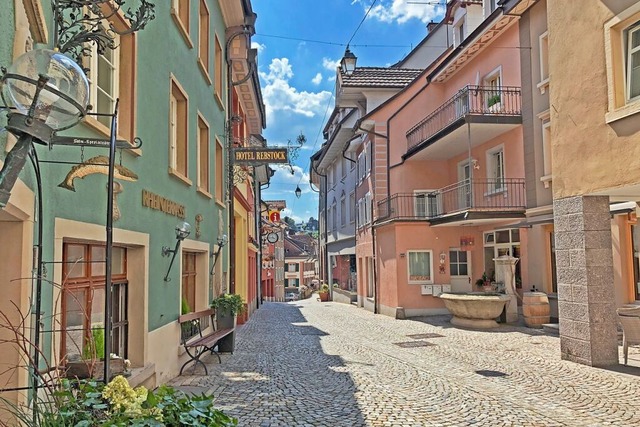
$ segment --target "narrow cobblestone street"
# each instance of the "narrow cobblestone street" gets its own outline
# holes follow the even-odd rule
[[[640,357],[637,351],[630,354],[632,367],[617,369],[621,372],[592,368],[560,360],[559,339],[525,327],[502,326],[493,332],[470,331],[450,327],[447,316],[400,320],[373,314],[354,306],[335,303],[319,303],[315,298],[291,303],[265,303],[237,333],[236,352],[232,355],[224,355],[220,365],[215,357],[208,359],[209,375],[200,370],[174,379],[172,384],[188,391],[213,393],[218,407],[238,419],[240,426],[591,426],[638,426],[640,421]]]

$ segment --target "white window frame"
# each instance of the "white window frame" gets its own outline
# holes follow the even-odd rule
[[[371,211],[371,193],[367,193],[364,198],[364,212],[365,220],[364,224],[366,225],[370,224],[372,219],[371,216],[372,212]]]
[[[455,43],[455,47],[459,46],[461,44],[465,37],[465,20],[466,20],[463,16],[462,18],[457,21],[457,22],[453,24],[453,30]]]
[[[483,86],[488,89],[484,93],[486,98],[484,101],[484,106],[488,109],[492,110],[500,108],[495,106],[496,104],[489,106],[488,103],[490,99],[495,95],[499,95],[501,99],[499,103],[501,103],[502,99],[503,78],[502,73],[502,66],[498,66],[483,78]],[[493,84],[495,80],[496,84]]]
[[[352,191],[349,195],[349,213],[350,223],[354,223],[356,219],[356,206],[355,191]]]
[[[90,97],[89,102],[98,113],[104,113],[109,114],[113,112],[116,101],[119,97],[119,89],[120,83],[119,79],[120,63],[120,36],[113,31],[114,43],[117,47],[112,50],[107,47],[105,53],[110,52],[112,56],[112,61],[109,61],[104,54],[98,54],[96,43],[91,44],[91,50],[89,80]],[[115,93],[107,93],[104,89],[99,87],[98,82],[102,79],[98,76],[107,71],[108,77]],[[102,124],[110,129],[111,123],[111,117],[107,116],[98,116],[96,119]],[[99,105],[98,98],[99,95],[108,98],[109,108],[105,108]],[[103,25],[109,25],[109,22]]]
[[[495,180],[492,185],[488,184],[488,194],[496,193],[506,191],[505,178],[506,180],[504,153],[504,145],[500,145],[486,151],[487,177],[488,180]]]
[[[346,220],[347,216],[346,207],[346,196],[344,192],[343,192],[340,199],[340,221],[341,227],[342,227],[346,226]]]
[[[331,230],[335,232],[337,228],[337,203],[335,198],[334,198],[332,206],[332,213],[331,211],[332,216],[331,221],[332,219],[332,226]]]
[[[435,199],[436,203],[436,208],[435,213],[432,209],[432,205],[429,203],[431,198],[428,196],[438,190],[426,190],[414,190],[414,209],[415,217],[422,218],[430,218],[438,216],[442,212],[441,203],[441,199],[437,193]],[[424,209],[421,208],[419,201],[420,199],[424,199]]]
[[[640,97],[628,100],[628,81],[626,67],[629,53],[624,43],[626,31],[635,27],[640,23],[640,3],[636,2],[634,4],[606,22],[604,26],[605,52],[607,79],[608,108],[605,117],[606,124],[640,113]]]
[[[545,111],[537,116],[541,121],[541,135],[542,143],[543,165],[542,175],[539,180],[543,183],[545,188],[549,188],[552,178],[552,156],[551,135],[551,131],[550,110]]]
[[[471,251],[464,251],[459,248],[449,248],[448,254],[449,270],[451,277],[464,277],[471,276]],[[467,270],[467,274],[453,274],[453,270],[452,265],[456,265],[457,272],[460,273],[460,268],[459,266],[463,264],[466,265]],[[457,252],[458,258],[457,262],[452,261],[451,252]],[[460,253],[465,253],[466,261],[460,263],[459,256]]]
[[[407,278],[409,284],[416,284],[420,285],[425,284],[434,284],[434,275],[433,250],[409,250],[406,252],[407,266]],[[419,279],[411,280],[411,254],[421,253],[428,254],[429,258],[429,279]]]
[[[537,88],[540,90],[541,94],[544,94],[549,85],[549,34],[547,30],[539,36],[539,51],[540,73],[540,81],[537,85]]]
[[[632,97],[631,94],[632,78],[632,74],[629,70],[632,62],[632,58],[634,54],[640,53],[640,44],[634,48],[631,46],[632,38],[632,34],[636,33],[640,34],[640,20],[632,25],[623,30],[623,40],[626,40],[626,44],[624,47],[625,56],[626,58],[624,66],[625,72],[625,98],[627,103],[633,102],[640,99],[640,92],[636,95]],[[640,62],[637,66],[640,67]],[[638,77],[639,81],[640,77]]]

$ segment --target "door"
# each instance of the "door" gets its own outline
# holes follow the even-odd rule
[[[453,248],[449,250],[449,263],[451,286],[452,292],[472,292],[471,269],[471,253],[468,251],[463,251],[457,248]]]
[[[636,225],[631,226],[632,231],[633,261],[633,266],[634,280],[633,284],[634,290],[635,300],[638,301],[640,300],[640,226]]]

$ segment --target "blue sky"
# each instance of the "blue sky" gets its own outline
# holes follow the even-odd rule
[[[263,195],[264,200],[287,200],[287,208],[281,216],[290,216],[298,220],[318,217],[318,196],[309,186],[309,157],[320,148],[323,142],[322,129],[333,109],[336,67],[344,53],[347,42],[352,38],[350,48],[358,58],[358,66],[388,66],[402,59],[426,34],[426,25],[429,21],[441,19],[445,7],[428,0],[252,0],[253,9],[258,15],[253,45],[259,50],[258,61],[260,78],[267,116],[267,127],[263,134],[269,145],[286,146],[288,140],[294,142],[301,132],[307,140],[294,163],[294,174],[288,169],[274,167],[277,171]],[[294,194],[297,184],[302,189],[302,197],[297,200]],[[362,20],[373,3],[371,10],[364,23]]]

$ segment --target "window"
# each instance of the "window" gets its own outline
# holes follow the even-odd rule
[[[170,107],[170,115],[169,120],[170,128],[169,137],[170,165],[170,173],[177,175],[184,180],[191,184],[188,180],[188,146],[187,123],[188,113],[187,98],[185,93],[176,81],[173,78],[171,82]]]
[[[342,179],[344,180],[346,177],[348,167],[347,162],[348,164],[348,160],[344,158],[342,158]]]
[[[543,95],[544,94],[549,84],[549,46],[548,31],[545,31],[539,38],[540,69],[540,81],[537,86]]]
[[[540,179],[543,183],[545,188],[549,188],[550,183],[552,179],[552,163],[551,140],[551,123],[549,119],[549,112],[548,109],[545,113],[538,116],[542,119],[542,140],[543,162],[543,169],[542,176]]]
[[[440,195],[433,190],[421,190],[417,191],[414,191],[414,208],[415,216],[421,218],[429,218],[438,216],[440,211],[439,207],[440,201]]]
[[[211,84],[210,75],[210,34],[210,15],[206,0],[200,0],[199,17],[199,35],[198,58],[198,62],[200,67],[203,72],[208,83]]]
[[[327,212],[327,222],[328,222],[327,226],[327,230],[331,230],[333,229],[332,214],[332,207],[328,207]]]
[[[633,2],[632,6],[622,11],[604,25],[606,65],[608,90],[608,111],[605,116],[606,122],[609,123],[640,112],[640,3]]]
[[[494,273],[495,264],[493,259],[504,255],[508,255],[519,258],[520,256],[520,229],[505,229],[492,232],[484,233],[484,270],[491,277]],[[520,263],[517,263],[515,268],[516,286],[521,287],[520,281],[521,275]]]
[[[223,148],[221,143],[216,136],[215,159],[215,190],[216,200],[221,203],[223,203],[224,195],[223,189],[224,187],[224,161]]]
[[[484,92],[486,99],[486,106],[489,110],[489,112],[496,112],[500,109],[501,101],[501,67],[499,67],[489,74],[484,80],[484,84],[487,89]]]
[[[372,219],[371,204],[371,195],[372,194],[368,193],[365,195],[364,204],[364,220],[365,224],[369,224],[370,223]]]
[[[171,15],[183,38],[189,47],[193,47],[190,37],[190,0],[172,0]]]
[[[116,102],[119,96],[119,88],[120,38],[117,34],[112,32],[114,39],[114,44],[119,47],[113,50],[108,48],[101,54],[98,53],[96,44],[92,44],[92,50],[90,64],[89,80],[90,88],[90,102],[94,107],[97,112],[110,114],[114,111]],[[101,123],[109,130],[111,126],[111,116],[98,116],[97,120]]]
[[[287,271],[290,272],[299,272],[299,264],[297,263],[287,263]]]
[[[502,147],[496,150],[488,152],[488,162],[487,160],[488,168],[488,177],[490,181],[488,187],[489,191],[503,191],[505,188],[504,159],[504,153]]]
[[[61,358],[68,358],[72,355],[93,357],[95,350],[95,343],[104,327],[105,269],[106,246],[74,243],[64,243],[63,248],[63,276],[65,280],[62,287],[62,321],[63,329],[61,351]],[[127,248],[114,246],[112,250],[112,286],[111,293],[113,304],[113,338],[110,352],[127,359],[128,328],[127,283]]]
[[[346,197],[343,191],[340,202],[340,221],[341,225],[343,228],[346,224],[347,213],[346,210]]]
[[[221,106],[223,106],[223,63],[224,65],[223,57],[223,53],[221,44],[216,34],[214,42],[215,43],[214,72],[214,83],[215,81],[214,89],[216,97]]]
[[[468,261],[467,251],[451,250],[449,252],[449,258],[450,276],[466,276],[469,274]]]
[[[626,55],[625,71],[626,73],[626,97],[628,101],[633,100],[640,96],[640,22],[624,31]]]
[[[209,145],[210,133],[208,124],[202,116],[198,115],[198,178],[197,187],[199,191],[205,193],[206,195],[210,195],[210,156]]]
[[[456,47],[460,45],[464,39],[465,38],[464,23],[464,18],[461,18],[456,24],[455,22],[453,27],[454,33],[454,44]]]
[[[98,54],[95,44],[89,46],[92,52],[90,56],[83,65],[89,70],[87,74],[90,86],[90,103],[93,107],[93,112],[104,113],[112,113],[115,105],[115,100],[119,98],[118,137],[133,143],[135,135],[135,118],[136,110],[135,99],[136,65],[137,63],[135,41],[133,34],[127,34],[119,35],[115,32],[111,32],[117,47],[113,50],[107,48],[103,54]],[[110,135],[111,118],[106,116],[87,116],[83,121],[105,135]],[[125,33],[130,29],[130,24],[125,17],[115,13],[109,20],[102,23],[103,28],[114,27],[118,32]]]
[[[433,283],[433,274],[432,251],[430,250],[419,251],[407,251],[408,265],[409,284],[428,284]]]
[[[182,298],[182,308],[183,314],[195,311],[196,309],[196,295],[197,277],[196,260],[197,254],[193,252],[189,252],[183,251],[182,256],[182,280],[181,284]]]
[[[351,192],[349,196],[349,213],[350,223],[354,223],[355,221],[356,211],[356,207],[355,192]]]
[[[337,204],[335,198],[334,199],[331,209],[331,216],[332,230],[335,231],[337,227]]]

